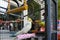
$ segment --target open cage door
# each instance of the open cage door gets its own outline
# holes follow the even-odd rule
[[[45,8],[46,6],[45,11],[45,20],[46,26],[45,24],[46,28],[46,35],[47,33],[46,39],[49,40],[57,40],[57,0],[46,0],[45,3]]]

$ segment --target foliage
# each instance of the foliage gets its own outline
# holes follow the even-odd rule
[[[29,11],[28,9],[29,13],[29,17],[30,17],[35,20],[38,19],[40,19],[40,5],[33,0],[29,0],[31,1],[28,1]]]
[[[60,19],[60,0],[58,0],[58,19]]]

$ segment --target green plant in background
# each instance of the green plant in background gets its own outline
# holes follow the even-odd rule
[[[30,17],[35,20],[41,19],[40,18],[40,5],[33,0],[29,0],[31,1],[28,1],[28,8],[29,8],[28,12],[29,16]]]
[[[58,19],[60,19],[60,0],[58,0]]]

